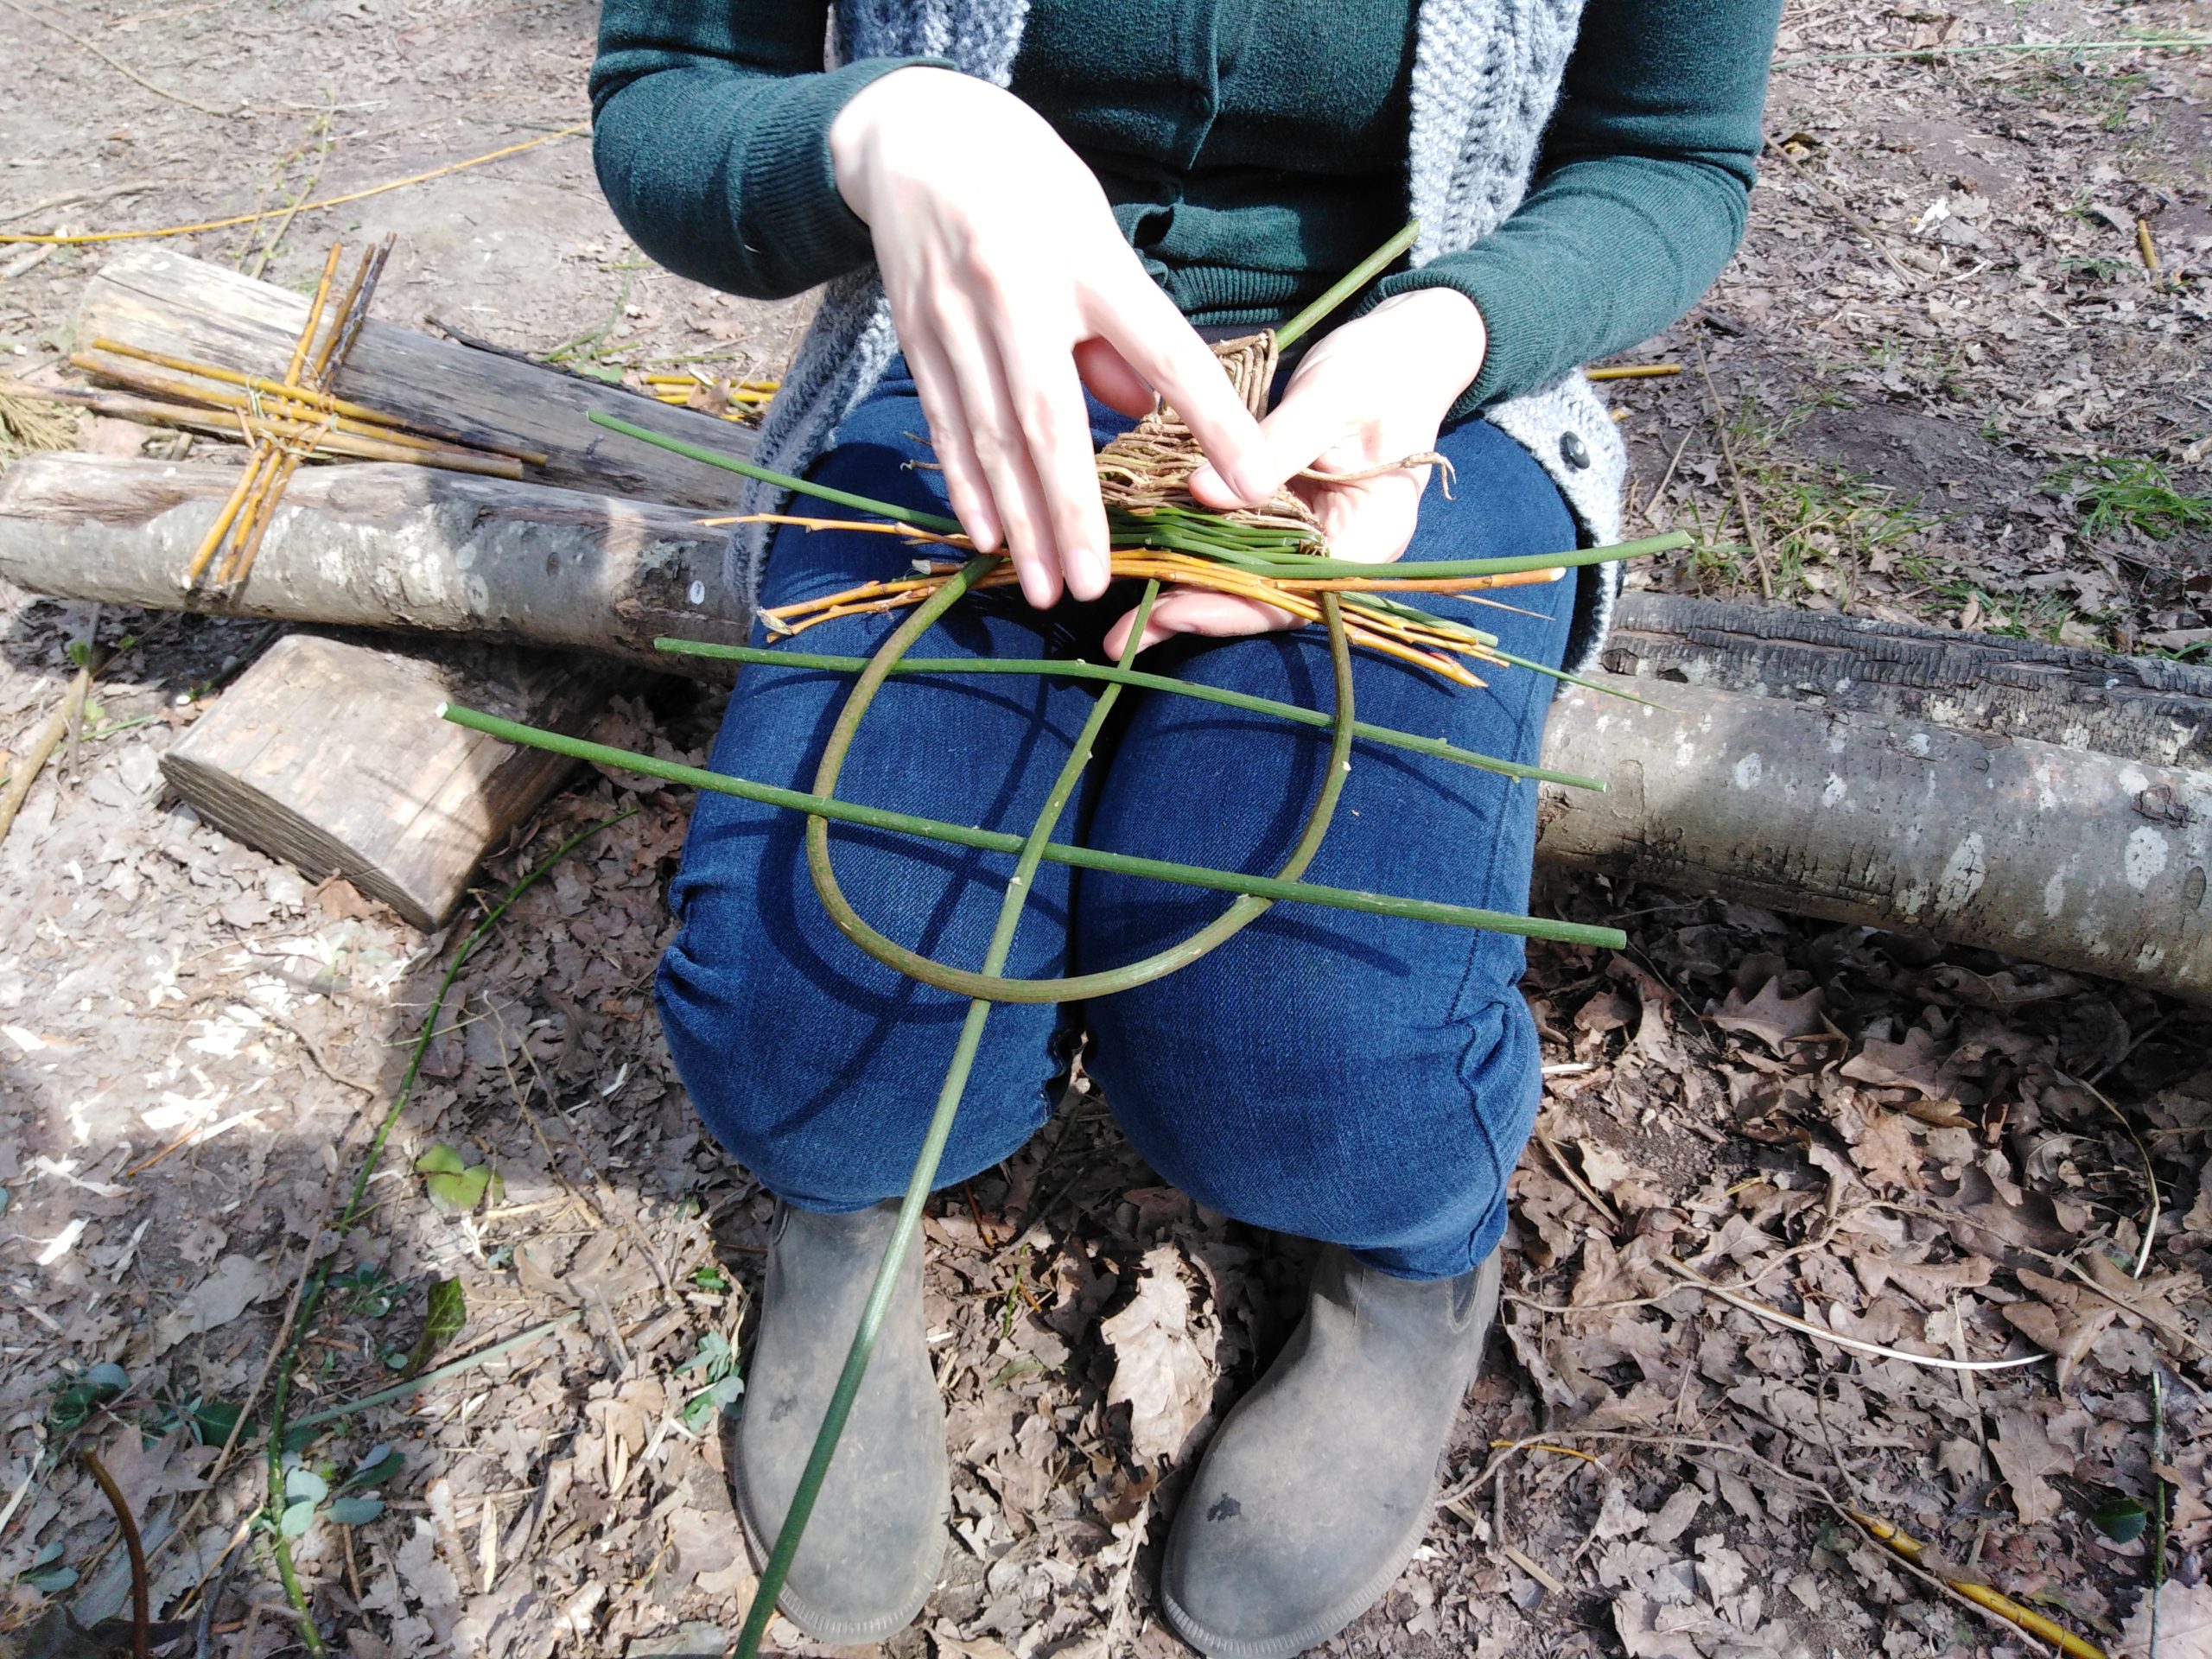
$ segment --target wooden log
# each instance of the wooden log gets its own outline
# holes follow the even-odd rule
[[[1570,691],[1549,724],[1547,763],[1612,780],[1609,794],[1548,798],[1541,855],[1574,866],[1854,923],[1927,933],[2202,998],[2212,993],[2212,921],[2205,912],[2206,823],[2212,815],[2212,673],[2183,665],[1948,632],[1631,594],[1606,661],[1675,715]],[[192,601],[235,613],[428,629],[653,660],[652,637],[741,638],[747,620],[720,580],[723,531],[701,530],[687,512],[573,492],[363,463],[301,474],[242,595]],[[139,606],[182,603],[175,576],[235,475],[228,467],[40,456],[0,474],[0,574],[30,590]]]
[[[384,412],[547,454],[547,464],[531,475],[544,482],[689,506],[712,508],[732,501],[739,480],[721,470],[616,436],[588,423],[587,412],[600,409],[664,434],[741,456],[751,453],[754,435],[743,426],[498,353],[473,349],[373,317],[364,325],[339,380],[341,395]],[[76,327],[80,347],[101,337],[251,375],[283,370],[305,320],[308,302],[301,295],[166,250],[142,247],[120,254],[104,265],[87,284]]]
[[[1606,779],[1604,794],[1545,789],[1538,854],[1550,861],[1853,924],[1922,934],[2142,984],[2197,1001],[2212,1001],[2212,911],[2206,896],[2212,857],[2212,772],[1869,712],[1825,708],[1704,685],[1599,676],[1668,705],[1646,708],[1576,687],[1561,698],[1548,727],[1545,762]]]
[[[572,767],[563,758],[499,743],[438,718],[441,702],[491,698],[531,723],[579,732],[604,705],[618,671],[546,653],[448,645],[401,650],[299,632],[279,639],[162,759],[166,779],[200,816],[238,839],[289,862],[312,879],[339,874],[421,929],[440,927],[459,905],[480,862],[560,785]]]
[[[1745,692],[1831,709],[2020,738],[2171,766],[2212,770],[2212,666],[1825,613],[1630,591],[1624,594],[1605,654],[1605,667],[1616,673]]]
[[[51,454],[19,460],[0,474],[0,576],[31,592],[118,604],[331,624],[466,634],[479,640],[573,648],[678,668],[697,663],[653,652],[657,634],[742,640],[750,616],[721,580],[728,531],[700,529],[694,512],[575,491],[378,462],[304,468],[290,481],[249,579],[235,594],[184,591],[179,578],[238,476],[234,466]]]

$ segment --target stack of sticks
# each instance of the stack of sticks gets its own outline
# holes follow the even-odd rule
[[[184,572],[182,586],[191,592],[210,574],[217,589],[232,589],[248,576],[286,485],[304,461],[337,456],[408,463],[520,480],[526,465],[543,466],[545,454],[375,410],[337,396],[335,385],[363,327],[394,240],[389,237],[365,252],[348,286],[331,302],[343,246],[333,245],[288,365],[280,379],[254,375],[99,336],[71,357],[72,365],[128,391],[5,384],[6,391],[86,408],[97,414],[242,440],[251,451],[239,480]]]

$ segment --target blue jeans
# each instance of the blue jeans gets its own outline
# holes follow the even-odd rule
[[[1203,1204],[1249,1224],[1347,1246],[1379,1269],[1411,1279],[1453,1276],[1483,1260],[1503,1230],[1507,1185],[1539,1103],[1539,1045],[1517,984],[1526,963],[1517,938],[1284,903],[1190,968],[1077,1009],[1012,1004],[995,1008],[941,1170],[949,1185],[1007,1158],[1046,1120],[1077,1022],[1093,1038],[1090,1065],[1129,1141],[1161,1175]],[[842,936],[820,908],[804,864],[800,817],[717,794],[699,796],[671,902],[681,925],[659,969],[658,1006],[677,1066],[708,1129],[772,1192],[802,1208],[836,1212],[878,1202],[904,1189],[967,1004],[880,965]],[[1328,734],[1167,694],[1126,693],[1057,837],[1153,857],[1272,874],[1294,842],[1321,779]],[[912,676],[890,681],[854,745],[839,790],[848,798],[1020,834],[1027,830],[1100,687],[1086,680]],[[1306,879],[1508,911],[1526,910],[1535,836],[1535,785],[1360,741],[1333,825]],[[862,915],[900,941],[958,966],[980,965],[1009,867],[1004,857],[842,825],[831,834],[841,884]],[[1193,931],[1230,902],[1224,894],[1044,865],[1005,971],[1023,977],[1101,969],[1147,954]],[[1438,445],[1457,471],[1452,500],[1431,487],[1408,560],[1556,552],[1576,543],[1565,502],[1528,454],[1478,418],[1451,428]],[[1554,686],[1534,672],[1501,669],[1474,691],[1395,660],[1356,652],[1358,717],[1516,760],[1535,759]],[[711,760],[715,770],[804,790],[851,676],[751,665],[741,675]],[[912,384],[898,362],[813,469],[820,482],[938,512],[947,512]],[[1135,591],[1124,582],[1096,603],[1033,612],[1009,588],[962,602],[919,643],[914,656],[1091,657]],[[1332,680],[1320,629],[1228,641],[1173,640],[1147,653],[1147,669],[1326,709]],[[781,605],[906,572],[912,550],[885,535],[784,529],[771,549],[763,604]],[[1567,580],[1499,593],[1514,611],[1422,596],[1419,601],[1500,635],[1504,650],[1556,665],[1564,651],[1575,583]],[[898,614],[845,618],[808,631],[798,649],[867,655],[898,622]],[[1100,442],[1128,423],[1094,404]]]

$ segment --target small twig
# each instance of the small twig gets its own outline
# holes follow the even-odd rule
[[[410,1396],[438,1382],[465,1372],[532,1343],[562,1327],[583,1318],[581,1309],[536,1325],[500,1342],[375,1393],[289,1421],[289,1429],[302,1429],[346,1418],[365,1410]]]
[[[2092,1083],[2058,1073],[2061,1081],[2081,1087],[2092,1096],[2121,1127],[2135,1145],[2142,1159],[2146,1188],[2146,1211],[2141,1243],[2130,1276],[2139,1280],[2146,1270],[2154,1245],[2161,1200],[2150,1149],[2123,1112]]]
[[[325,162],[334,141],[327,136],[327,130],[326,123],[326,136],[316,162],[315,168],[266,241],[260,247],[251,270],[245,273],[252,280],[260,280],[271,258],[288,234],[294,221],[303,208],[308,196],[320,181]]]
[[[254,1512],[250,1510],[238,1523],[219,1562],[214,1586],[203,1599],[194,1630],[194,1659],[214,1659],[213,1642],[213,1623],[221,1599],[228,1587],[253,1524]],[[181,1525],[175,1531],[180,1534],[183,1529]]]
[[[1994,1371],[2018,1369],[2044,1363],[2053,1357],[2044,1352],[2004,1359],[1972,1361],[1915,1353],[1843,1335],[1728,1289],[1671,1258],[1660,1257],[1655,1264],[1742,1311],[1813,1338],[1873,1356],[1948,1370]]]
[[[1616,1209],[1599,1194],[1574,1167],[1547,1130],[1539,1125],[1533,1131],[1533,1137],[1548,1156],[1573,1191],[1618,1234],[1623,1220]]]
[[[1748,1446],[1717,1440],[1631,1431],[1546,1430],[1545,1438],[1567,1440],[1593,1440],[1639,1446],[1678,1455],[1685,1449],[1706,1451],[1748,1459],[1807,1495],[1892,1551],[1891,1559],[1943,1597],[1985,1618],[1999,1621],[2057,1643],[2072,1655],[2104,1659],[2100,1650],[1982,1585],[1973,1586],[1989,1599],[1982,1599],[1964,1592],[1961,1586],[1933,1571],[1916,1559],[1918,1542],[1886,1523],[1842,1504],[1821,1483],[1802,1475]],[[1455,1501],[1493,1478],[1509,1457],[1543,1445],[1541,1438],[1507,1442],[1492,1442],[1497,1448],[1478,1474],[1454,1484],[1437,1500],[1441,1503]]]
[[[1722,454],[1731,474],[1737,507],[1753,550],[1763,597],[1770,601],[1774,596],[1771,569],[1765,546],[1763,523],[1751,508],[1742,469],[1737,461],[1729,435],[1726,417],[1711,376],[1701,343],[1698,349],[1698,366],[1712,409],[1715,429]]]
[[[117,1484],[94,1452],[88,1448],[79,1454],[113,1510],[129,1555],[131,1573],[132,1619],[132,1644],[134,1659],[149,1659],[150,1639],[150,1605],[146,1558],[138,1527]]]
[[[582,123],[516,144],[376,186],[306,203],[296,209],[301,213],[340,206],[448,175],[563,139],[588,133],[589,124]],[[287,208],[247,213],[197,223],[140,230],[45,235],[0,232],[0,244],[15,243],[75,245],[115,241],[170,238],[232,227],[296,211]]]
[[[1909,283],[1915,280],[1911,273],[1891,253],[1882,233],[1854,211],[1812,172],[1803,167],[1788,150],[1769,136],[1763,138],[1766,148],[1780,158],[1796,175],[1812,186],[1851,226],[1860,233],[1896,274]]]
[[[3,842],[39,774],[57,747],[80,721],[92,679],[102,665],[97,656],[90,631],[86,636],[86,660],[78,670],[62,701],[33,739],[0,794],[0,842]]]
[[[214,1461],[203,1478],[201,1491],[182,1519],[156,1548],[156,1555],[170,1541],[183,1537],[211,1497],[234,1452],[280,1355],[288,1348],[303,1295],[320,1257],[318,1248],[335,1204],[335,1188],[327,1189],[324,1205],[302,1250],[299,1273],[275,1337]]]
[[[1926,59],[1975,54],[2009,53],[2081,52],[2108,50],[2152,49],[2187,50],[2212,48],[2212,38],[2181,37],[2110,41],[2075,40],[2049,42],[1976,42],[1903,48],[1816,54],[1775,60],[1772,68],[1782,69],[1823,63]]]
[[[38,23],[95,56],[137,85],[162,97],[211,117],[227,119],[242,112],[238,110],[218,110],[155,83],[105,50],[15,0],[0,0],[12,10]]]
[[[14,208],[0,209],[0,225],[10,223],[55,207],[79,205],[91,205],[157,188],[163,181],[152,179],[142,179],[90,190],[71,190],[54,194]]]

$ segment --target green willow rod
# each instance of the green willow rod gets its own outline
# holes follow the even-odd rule
[[[1007,658],[902,658],[891,671],[897,674],[1025,674],[1097,681],[1190,697],[1315,728],[1330,727],[1333,716],[1320,711],[1162,675],[1082,660]],[[1364,721],[1354,721],[1353,732],[1358,738],[1509,777],[1600,791],[1606,787],[1601,779],[1500,759],[1429,738]],[[661,637],[653,642],[656,649],[671,654],[796,669],[856,673],[866,668],[868,658]]]
[[[1474,928],[1605,949],[1624,949],[1627,936],[1619,930],[1488,911],[1441,902],[1224,871],[1054,842],[1042,855],[1048,861],[1115,874],[1159,880],[1224,893],[1317,904],[1326,907]],[[810,815],[997,853],[1019,855],[1023,837],[765,785],[524,725],[449,702],[440,707],[443,719],[520,746],[534,747],[598,765]]]
[[[862,1382],[906,1259],[912,1248],[993,1003],[980,996],[971,1001],[887,1247],[810,1455],[757,1586],[735,1649],[741,1659],[757,1655]],[[983,958],[983,973],[995,976],[1005,965],[1032,886],[1031,880],[1121,690],[1109,685],[1083,726],[1023,844]],[[952,582],[884,645],[885,669],[972,584]],[[825,752],[824,768],[830,768],[856,730],[867,702],[849,702],[838,725],[845,741]],[[1147,584],[1122,664],[1126,667],[1160,590],[1156,581]],[[978,574],[984,566],[976,561],[967,571]]]
[[[1410,220],[1388,241],[1274,332],[1274,342],[1278,352],[1288,349],[1334,309],[1353,296],[1414,244],[1421,225],[1417,217]]]
[[[1686,531],[1676,531],[1629,542],[1551,553],[1492,558],[1377,564],[1313,557],[1299,557],[1253,565],[1254,570],[1288,581],[1323,578],[1369,577],[1382,582],[1421,580],[1522,573],[1556,568],[1575,568],[1629,560],[1692,546],[1694,538]]]
[[[905,947],[874,929],[851,906],[836,880],[826,820],[814,817],[806,824],[806,855],[817,896],[836,925],[868,954],[910,977],[950,992],[993,1001],[1060,1003],[1108,996],[1153,982],[1196,961],[1240,931],[1270,907],[1270,899],[1240,894],[1221,915],[1181,941],[1138,960],[1090,974],[1035,979],[1012,978],[994,972],[971,973]],[[1321,607],[1328,636],[1336,698],[1331,749],[1322,768],[1321,784],[1298,841],[1273,880],[1294,880],[1303,874],[1323,843],[1350,772],[1354,693],[1351,647],[1339,607],[1325,597]],[[895,633],[871,660],[849,694],[827,742],[814,783],[816,796],[832,799],[846,754],[871,703],[919,631]],[[986,561],[976,560],[953,580],[964,587],[989,569]],[[1125,647],[1124,662],[1136,654]]]
[[[1360,576],[1384,582],[1515,574],[1628,560],[1691,546],[1692,537],[1680,531],[1617,544],[1514,557],[1374,564],[1285,553],[1274,558],[1243,546],[1231,552],[1186,533],[1195,521],[1185,516],[1175,526],[1156,532],[1147,520],[1132,518],[1133,531],[1173,550],[1216,558],[1261,574],[1287,580]],[[796,493],[942,534],[962,534],[957,521],[818,485],[643,428],[594,410],[588,416],[592,423],[649,445]],[[1224,520],[1210,531],[1244,529]]]

